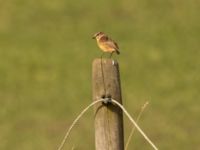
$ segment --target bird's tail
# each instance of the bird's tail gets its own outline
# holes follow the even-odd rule
[[[120,53],[119,50],[116,50],[116,52],[119,56]]]

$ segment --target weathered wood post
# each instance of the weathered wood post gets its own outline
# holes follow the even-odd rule
[[[98,103],[95,107],[95,144],[96,150],[124,150],[124,145],[123,124],[123,114],[121,110],[115,105],[111,103],[103,104],[105,103]],[[121,91],[120,82],[119,67],[117,61],[113,61],[112,59],[95,59],[93,62],[92,74],[93,94],[93,99],[94,101],[98,100],[102,98],[106,98],[110,97],[116,100],[121,103],[122,103]]]

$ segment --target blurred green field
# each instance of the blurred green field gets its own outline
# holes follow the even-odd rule
[[[83,1],[73,0],[59,0],[55,1],[41,0],[9,0],[0,2],[0,119],[0,150],[55,150],[60,143],[68,127],[83,108],[91,102],[91,64],[93,59],[102,55],[91,37],[96,31],[104,31],[120,44],[121,50],[121,55],[116,57],[120,64],[123,100],[124,105],[131,114],[136,118],[141,106],[148,100],[150,104],[144,113],[139,123],[141,127],[157,146],[162,150],[200,150],[200,91],[200,8],[200,0],[169,0],[165,1],[153,0],[123,0],[97,1],[87,0]],[[74,145],[77,150],[94,150],[93,110],[90,110],[80,121],[73,131],[64,148],[69,150]],[[152,149],[139,133],[135,133],[129,149],[131,150],[144,149]],[[125,136],[126,140],[131,128],[131,123],[125,117]]]

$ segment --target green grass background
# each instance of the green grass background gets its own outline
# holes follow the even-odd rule
[[[43,0],[0,0],[0,150],[55,150],[60,143],[68,127],[83,108],[91,102],[91,64],[93,59],[102,55],[91,37],[96,31],[104,31],[120,44],[121,55],[116,57],[120,64],[122,90],[124,105],[135,119],[142,105],[147,101],[151,102],[140,120],[139,125],[158,147],[163,150],[200,150],[200,76],[200,4],[199,0],[122,0],[105,0],[97,1],[87,0],[83,1],[73,0],[59,0],[55,1]],[[90,110],[75,127],[64,149],[71,149],[73,144],[77,150],[93,150],[94,146],[93,110]],[[136,133],[130,145],[129,150],[146,149],[152,149],[139,133]],[[130,122],[125,117],[125,141],[131,129]]]

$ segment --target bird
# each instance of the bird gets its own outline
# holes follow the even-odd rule
[[[104,52],[108,52],[111,53],[110,56],[111,59],[113,53],[115,52],[117,52],[115,53],[119,55],[120,53],[118,44],[106,35],[106,34],[102,32],[98,32],[93,35],[93,39],[96,39],[97,43],[97,44],[99,47],[103,52],[103,55],[102,53],[101,57],[103,56]]]

